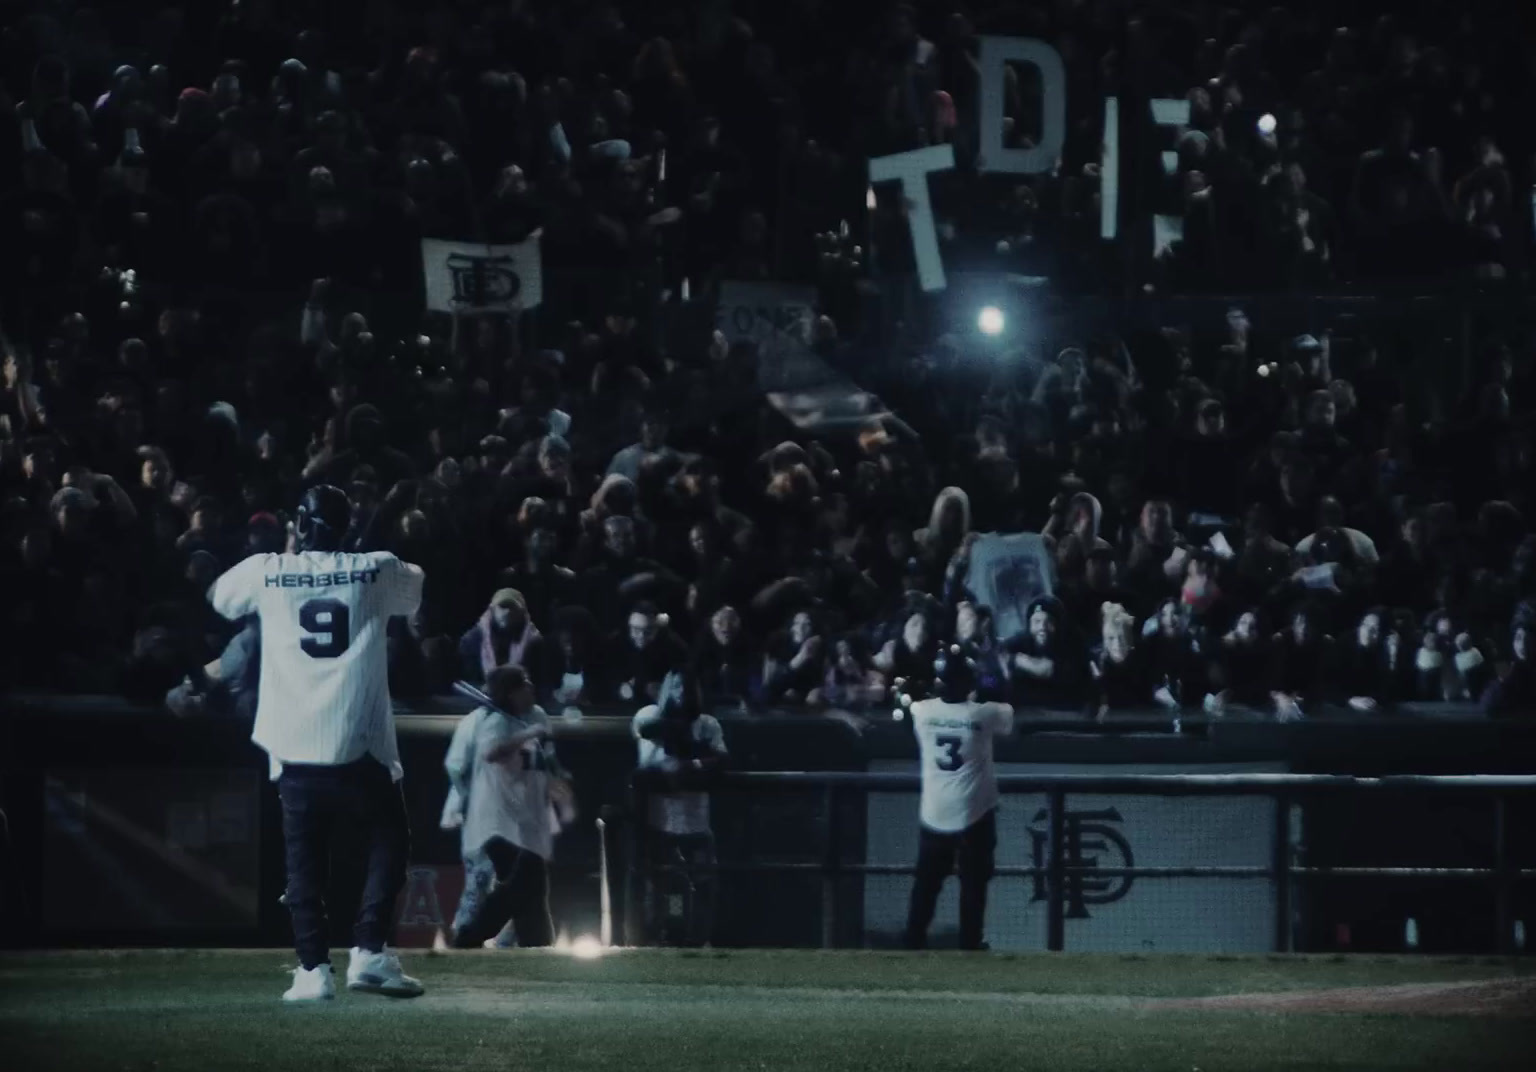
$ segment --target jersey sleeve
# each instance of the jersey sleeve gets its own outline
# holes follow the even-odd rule
[[[644,740],[641,734],[642,729],[659,721],[661,717],[655,705],[648,705],[640,710],[632,719],[631,728],[632,736],[637,740]]]
[[[1014,710],[1011,704],[1003,703],[989,703],[992,724],[996,735],[1006,736],[1012,733],[1014,726]]]
[[[462,718],[456,727],[445,757],[445,769],[452,785],[467,787],[474,761],[474,739],[484,708],[476,708]]]
[[[650,705],[636,714],[631,724],[631,732],[637,744],[637,766],[641,769],[662,768],[666,767],[666,754],[658,744],[641,736],[641,730],[660,721],[661,716],[654,705]]]
[[[414,613],[420,604],[425,572],[420,567],[391,556],[380,560],[379,565],[384,592],[386,612],[392,616],[406,616]]]
[[[724,738],[723,729],[719,721],[712,716],[702,716],[704,735],[704,741],[714,753],[723,755],[729,753]]]
[[[257,613],[257,600],[260,556],[250,556],[227,571],[216,580],[208,592],[208,598],[215,611],[223,617],[232,621]]]

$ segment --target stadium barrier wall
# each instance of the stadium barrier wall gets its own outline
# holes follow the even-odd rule
[[[290,940],[288,915],[278,900],[283,886],[280,815],[263,756],[248,742],[249,725],[217,719],[180,720],[106,696],[10,695],[0,705],[0,810],[7,818],[0,854],[0,944],[283,946]],[[1070,715],[1023,711],[1019,735],[998,743],[999,769],[1024,772],[1133,770],[1170,773],[1218,769],[1380,774],[1536,773],[1536,721],[1486,719],[1472,709],[1431,706],[1366,720],[1319,708],[1304,724],[1280,725],[1258,719],[1186,720],[1174,735],[1164,714],[1131,713],[1102,728]],[[576,773],[581,817],[559,840],[551,878],[557,919],[572,934],[597,934],[605,917],[614,935],[623,937],[629,780],[635,759],[627,712],[614,711],[555,726],[561,756]],[[1475,801],[1463,806],[1419,793],[1322,795],[1300,800],[1309,865],[1480,866],[1491,826]],[[456,835],[436,827],[446,789],[441,764],[452,729],[469,704],[448,699],[396,705],[413,839],[410,885],[402,902],[401,945],[425,945],[452,913],[462,879]],[[805,946],[865,944],[873,906],[905,897],[904,876],[845,874],[831,913],[815,867],[778,874],[772,883],[741,876],[722,906],[717,944]],[[783,712],[723,719],[736,771],[915,771],[910,726]],[[832,815],[821,787],[801,785],[764,795],[724,792],[714,803],[715,830],[723,860],[822,864]],[[1380,880],[1340,878],[1311,885],[1298,926],[1297,949],[1400,948],[1404,905],[1378,910]],[[909,856],[888,831],[915,831],[916,799],[904,791],[869,794],[839,788],[836,818],[846,862],[906,864]],[[1140,863],[1174,864],[1148,856],[1170,822],[1143,803],[1115,827],[1134,843]],[[1536,811],[1520,803],[1509,816],[1513,857],[1529,866]],[[1008,867],[1029,865],[1050,831],[1025,815]],[[1208,800],[1210,821],[1254,829],[1240,809],[1266,804]],[[1425,929],[1461,950],[1493,946],[1446,925]],[[347,915],[347,869],[341,867],[333,896],[337,919]],[[1182,862],[1253,867],[1266,861],[1210,855]],[[1005,887],[1033,887],[1036,879],[1004,877],[996,895],[1006,913]],[[1069,923],[1074,948],[1083,948],[1089,923]],[[1336,940],[1338,921],[1354,922],[1354,942]],[[609,845],[610,883],[601,883],[604,837]],[[1369,935],[1371,914],[1396,916]],[[1253,899],[1245,911],[1269,919],[1269,908]],[[1479,912],[1448,899],[1446,914]],[[1019,913],[1041,903],[1023,894]],[[1184,891],[1186,916],[1199,901]]]
[[[1193,916],[1180,904],[1155,906],[1116,938],[1113,921],[1089,946],[1093,951],[1290,952],[1297,950],[1305,902],[1315,888],[1342,880],[1417,884],[1421,889],[1447,883],[1478,886],[1488,897],[1493,952],[1518,953],[1526,919],[1536,907],[1536,856],[1527,833],[1536,795],[1536,777],[1479,775],[1362,777],[1271,773],[1219,774],[1002,774],[1003,814],[1018,797],[1037,794],[1045,799],[1045,837],[1035,839],[1035,863],[996,867],[987,929],[994,948],[1067,950],[1070,921],[1088,921],[1087,904],[1107,905],[1121,898],[1103,896],[1145,881],[1231,884],[1233,880],[1263,883],[1269,906],[1268,941],[1254,946],[1251,926],[1222,927],[1235,913],[1207,895]],[[907,826],[915,835],[919,775],[882,773],[734,772],[711,777],[683,777],[681,786],[710,789],[716,802],[750,797],[756,808],[777,794],[820,794],[824,836],[812,858],[793,861],[723,856],[717,869],[725,883],[734,877],[777,889],[787,881],[815,879],[821,891],[821,946],[878,944],[849,899],[867,911],[870,901],[858,886],[873,877],[911,877],[913,865],[873,859],[849,821],[849,800],[897,792],[908,795]],[[1489,851],[1483,862],[1406,866],[1312,862],[1305,844],[1308,808],[1330,801],[1352,807],[1373,797],[1395,799],[1408,796],[1436,805],[1475,803],[1485,825],[1480,833],[1469,823],[1463,833]],[[1144,799],[1183,798],[1187,805],[1245,797],[1270,804],[1268,819],[1236,837],[1266,847],[1264,864],[1135,865],[1126,840],[1104,820],[1114,809],[1073,807],[1077,803]],[[1043,893],[1041,942],[1020,941],[1018,929],[998,920],[999,893],[1013,880],[1024,880]],[[626,851],[626,944],[643,944],[636,914],[643,884],[663,876],[641,874],[647,830],[632,821]],[[649,794],[668,789],[668,781],[643,771],[632,780],[631,816],[644,816]],[[1160,944],[1135,937],[1160,913],[1183,924],[1182,939]],[[1419,947],[1419,921],[1411,915],[1384,921],[1402,928],[1407,951]],[[1007,856],[1007,822],[999,819],[999,858]],[[1098,856],[1113,855],[1117,844],[1122,864],[1106,866]],[[1517,824],[1511,813],[1518,807],[1526,822]],[[1216,930],[1214,944],[1197,936]],[[892,927],[881,936],[891,944]]]

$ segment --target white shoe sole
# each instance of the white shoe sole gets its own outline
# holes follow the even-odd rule
[[[393,997],[412,997],[419,996],[424,993],[424,987],[419,986],[393,986],[386,982],[370,982],[365,977],[347,983],[347,989],[358,992],[373,993]]]
[[[311,995],[297,996],[290,996],[285,993],[282,999],[286,1004],[312,1004],[324,1001],[333,1000],[335,996],[334,992]]]

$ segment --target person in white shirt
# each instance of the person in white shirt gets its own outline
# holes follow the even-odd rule
[[[983,939],[987,885],[993,872],[996,842],[996,809],[1000,798],[993,756],[994,738],[1013,732],[1013,707],[1004,703],[975,703],[975,671],[956,645],[935,660],[938,696],[911,704],[910,715],[919,746],[921,775],[919,852],[904,942],[911,949],[924,949],[942,885],[958,861],[960,888],[960,949],[981,951],[988,948]]]
[[[466,870],[465,886],[452,927],[451,945],[456,948],[476,948],[498,934],[510,919],[519,947],[548,947],[553,940],[547,867],[560,821],[572,819],[570,784],[547,741],[551,731],[547,714],[534,701],[534,691],[526,672],[518,666],[493,668],[486,680],[486,693],[494,706],[481,706],[459,721],[444,763],[452,789],[442,817],[443,828],[462,827],[461,844]]]
[[[684,777],[717,770],[725,763],[727,750],[719,721],[703,711],[700,686],[694,675],[673,670],[664,677],[657,703],[640,709],[631,726],[638,746],[638,771],[664,774],[665,788],[646,794],[646,873],[644,917],[648,939],[658,941],[667,936],[673,885],[680,877],[685,921],[682,944],[700,946],[709,941],[713,927],[717,861],[711,829],[708,792],[695,788],[682,788]]]
[[[368,843],[368,873],[355,926],[346,984],[350,989],[409,996],[422,993],[421,983],[403,973],[397,955],[385,947],[395,922],[395,902],[405,882],[409,843],[408,818],[398,783],[402,776],[387,675],[386,629],[390,617],[412,615],[420,604],[423,570],[384,552],[346,553],[339,551],[352,509],[343,491],[323,484],[307,491],[297,513],[294,553],[252,555],[218,578],[208,593],[214,609],[230,620],[257,616],[262,654],[252,740],[267,752],[282,804],[288,878],[285,900],[291,912],[300,964],[285,1001],[313,1001],[334,997],[335,985],[328,954],[328,924],[324,897],[333,832],[346,819],[363,831]]]

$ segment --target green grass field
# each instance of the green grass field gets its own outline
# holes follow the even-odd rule
[[[426,996],[406,1001],[344,992],[319,1006],[287,1007],[280,1002],[293,954],[242,951],[13,954],[0,956],[0,1069],[17,1072],[46,1069],[193,1072],[229,1069],[498,1070],[750,1070],[1049,1069],[1056,1070],[1477,1069],[1536,1068],[1536,989],[1536,962],[1470,958],[1151,957],[647,950],[615,952],[593,961],[550,952],[406,954],[406,967],[429,986]],[[1231,1009],[1175,1006],[1171,999],[1414,986],[1507,980],[1519,991],[1521,1007],[1492,1015]]]

